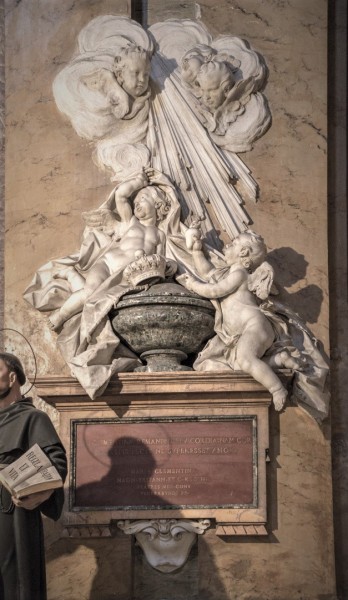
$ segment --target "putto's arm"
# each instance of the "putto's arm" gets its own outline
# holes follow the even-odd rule
[[[159,230],[159,238],[158,243],[156,247],[156,253],[160,255],[165,256],[166,242],[166,238],[164,232],[163,232]]]
[[[217,283],[202,283],[191,277],[188,275],[183,283],[187,288],[204,297],[211,299],[223,298],[224,297],[235,292],[246,279],[246,275],[244,269],[238,269]]]
[[[194,265],[198,275],[207,280],[211,274],[215,269],[213,265],[206,257],[203,251],[202,246],[202,242],[199,240],[194,242],[192,254]]]
[[[145,187],[149,184],[148,178],[145,172],[140,172],[140,173],[120,184],[119,186],[115,191],[115,204],[116,210],[120,217],[121,221],[125,222],[129,222],[133,215],[132,209],[130,205],[129,200],[130,196],[135,192]]]

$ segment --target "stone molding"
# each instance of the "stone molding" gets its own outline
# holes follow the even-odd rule
[[[270,394],[265,388],[251,377],[242,372],[176,372],[173,379],[173,373],[160,372],[152,373],[121,373],[112,379],[107,389],[102,396],[94,400],[90,400],[77,380],[71,377],[52,376],[38,377],[35,384],[37,393],[52,405],[75,403],[79,397],[89,408],[106,403],[110,404],[110,400],[116,400],[116,396],[123,397],[141,392],[143,398],[150,394],[153,402],[156,402],[156,396],[159,395],[174,399],[177,392],[202,393],[200,392],[211,393],[220,397],[225,395],[228,403],[234,402],[239,403],[252,402],[257,397],[260,403],[260,396],[268,406],[270,402]],[[291,378],[291,371],[283,370],[280,375],[284,382],[289,382]]]

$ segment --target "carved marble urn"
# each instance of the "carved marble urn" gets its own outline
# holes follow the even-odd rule
[[[112,325],[116,333],[142,360],[146,360],[147,365],[136,369],[142,371],[164,371],[193,370],[189,367],[180,363],[187,358],[188,354],[197,353],[204,342],[214,334],[214,309],[210,301],[203,298],[174,282],[166,282],[154,285],[145,291],[124,296],[118,304],[111,316]]]

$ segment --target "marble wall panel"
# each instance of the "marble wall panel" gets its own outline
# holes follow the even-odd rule
[[[115,536],[111,539],[93,539],[88,540],[70,539],[61,539],[51,546],[46,542],[46,566],[48,582],[47,589],[49,600],[130,600],[132,592],[132,543],[131,536],[126,536],[121,532],[115,531]]]
[[[264,56],[270,71],[265,91],[272,113],[272,126],[268,133],[256,143],[252,151],[241,156],[251,170],[260,187],[259,200],[256,205],[247,204],[246,208],[254,222],[253,227],[264,236],[271,251],[271,261],[275,268],[281,292],[280,299],[286,302],[303,317],[328,350],[329,345],[328,312],[327,221],[327,0],[269,0],[261,3],[257,0],[223,0],[218,3],[213,0],[198,3],[185,1],[185,11],[196,11],[213,35],[234,34],[245,39]],[[157,14],[157,20],[177,16],[177,6],[173,2],[173,12],[168,11],[168,3],[148,0],[149,14]]]
[[[70,253],[78,249],[83,228],[81,212],[98,206],[110,188],[109,180],[93,165],[89,143],[79,138],[55,106],[52,93],[52,82],[57,73],[71,57],[76,47],[77,33],[93,18],[102,14],[130,14],[127,0],[107,0],[63,2],[59,0],[20,3],[6,0],[6,107],[6,271],[6,325],[20,330],[30,339],[37,354],[39,373],[56,373],[65,369],[65,364],[55,348],[55,334],[51,333],[44,317],[28,306],[22,298],[23,289],[27,286],[37,268],[50,259]],[[22,342],[18,336],[8,341],[8,347],[21,353]],[[29,364],[29,373],[32,366],[28,358]]]
[[[183,19],[184,18],[190,19],[199,18],[200,12],[200,4],[190,0],[184,3],[180,0],[147,0],[147,2],[142,2],[144,18],[148,24],[148,25],[168,19],[177,18]]]

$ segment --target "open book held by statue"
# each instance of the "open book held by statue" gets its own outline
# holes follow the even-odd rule
[[[50,460],[38,444],[35,444],[20,457],[9,465],[0,470],[0,484],[4,485],[14,498],[21,498],[44,491],[56,489],[63,486],[63,482],[57,470],[52,464]]]

